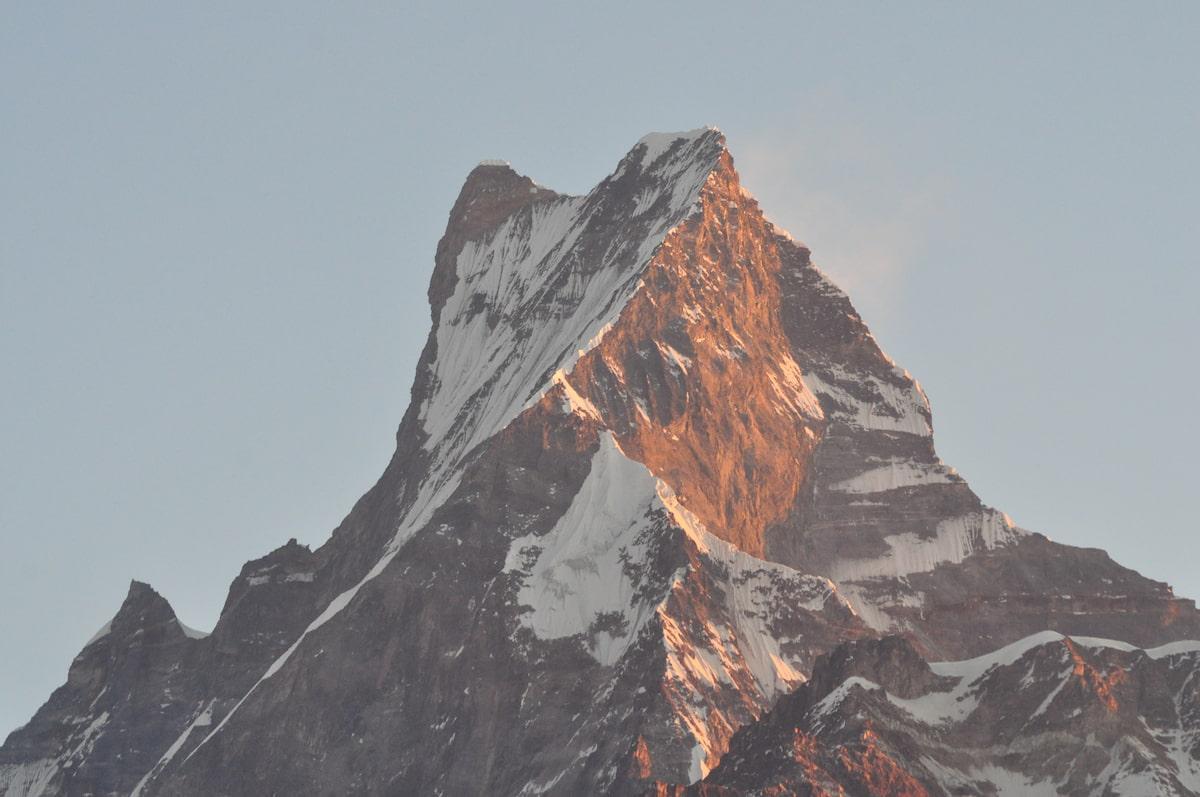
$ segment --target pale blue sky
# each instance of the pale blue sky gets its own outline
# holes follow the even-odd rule
[[[476,4],[238,4],[8,4],[0,28],[0,567],[0,735],[23,722],[64,678],[70,658],[119,605],[131,576],[154,584],[190,626],[210,628],[239,565],[292,537],[318,545],[385,466],[428,325],[425,289],[436,241],[463,178],[479,158],[504,158],[545,185],[576,193],[591,187],[644,132],[716,124],[724,129],[745,183],[772,216],[813,247],[816,260],[848,289],[886,349],[924,383],[933,403],[939,449],[989,503],[1062,542],[1107,548],[1118,560],[1200,598],[1200,544],[1194,507],[1197,450],[1197,215],[1200,210],[1200,4],[864,4],[730,3]]]

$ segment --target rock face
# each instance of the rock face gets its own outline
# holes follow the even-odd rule
[[[781,699],[767,717],[737,733],[721,763],[699,784],[675,792],[690,795],[881,795],[1181,795],[1200,794],[1200,643],[1176,643],[1145,651],[1114,641],[1044,632],[973,660],[927,664],[906,640],[896,637],[847,643],[817,662],[811,682]]]
[[[811,793],[995,792],[1017,775],[1103,793],[1105,767],[1134,772],[1154,731],[1088,737],[1089,715],[1046,714],[1090,763],[1065,776],[1056,762],[1022,770],[996,750],[1021,751],[1025,730],[1004,725],[943,744],[947,730],[924,715],[904,719],[896,699],[941,705],[975,683],[926,661],[981,656],[1040,632],[1120,639],[1145,648],[1200,636],[1195,605],[1094,551],[1055,544],[986,506],[934,452],[930,406],[916,382],[884,354],[846,297],[810,262],[809,251],[767,220],[742,186],[718,130],[647,135],[587,196],[561,196],[492,161],[469,174],[438,247],[429,292],[432,321],[391,463],[326,544],[314,552],[293,542],[242,568],[211,636],[188,635],[163,599],[136,583],[107,635],[88,644],[48,703],[0,749],[0,795],[519,794],[638,794],[646,792]],[[1179,741],[1155,772],[1200,753],[1185,744],[1195,720],[1163,711],[1194,682],[1195,656],[1152,656],[1053,637],[1044,678],[1064,668],[1061,650],[1075,649],[1100,674],[1122,655],[1131,673],[1116,692],[1122,729],[1140,720]],[[859,749],[877,792],[836,773],[851,716],[841,725],[810,713],[852,675],[878,684],[868,716],[883,740]],[[781,733],[792,750],[802,734],[809,765],[778,759]],[[987,746],[996,771],[968,766],[972,745]],[[1146,684],[1141,703],[1119,690]]]
[[[148,585],[135,581],[115,617],[91,639],[71,664],[67,680],[24,728],[13,733],[7,740],[0,763],[0,787],[5,795],[30,795],[46,793],[95,794],[127,794],[138,781],[137,770],[148,770],[158,758],[161,740],[172,736],[180,724],[189,720],[193,706],[204,694],[192,673],[194,666],[180,667],[202,655],[203,639],[180,624],[169,604]]]

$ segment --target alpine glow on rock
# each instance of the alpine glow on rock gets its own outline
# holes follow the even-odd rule
[[[809,250],[770,222],[740,182],[721,132],[711,129],[645,136],[588,195],[561,196],[498,162],[483,162],[468,175],[437,249],[429,292],[432,323],[389,467],[319,550],[290,543],[243,567],[209,636],[182,627],[164,597],[136,581],[115,617],[72,661],[67,682],[0,750],[0,795],[311,795],[1200,794],[1200,643],[1200,616],[1192,603],[1093,550],[1057,544],[985,505],[934,450],[930,406],[918,383],[883,352],[845,295],[811,263]]]

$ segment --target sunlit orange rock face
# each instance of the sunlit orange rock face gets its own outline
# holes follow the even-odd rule
[[[859,786],[862,794],[874,797],[929,797],[929,792],[899,763],[881,747],[875,732],[868,727],[861,733],[858,745],[842,747],[838,752],[838,761],[844,773],[844,779]]]
[[[634,776],[640,779],[648,779],[651,774],[651,768],[652,762],[648,745],[644,736],[639,735],[634,749],[633,758],[633,772]]]
[[[624,452],[647,465],[714,534],[761,558],[765,554],[764,529],[788,515],[802,486],[823,426],[818,402],[805,390],[782,324],[780,275],[783,265],[776,239],[754,200],[742,191],[729,154],[724,152],[703,191],[700,214],[671,233],[643,273],[643,284],[600,344],[581,359],[568,379],[574,388],[591,401],[618,435]]]
[[[804,795],[808,797],[834,797],[851,794],[867,797],[930,797],[930,792],[880,744],[878,737],[868,724],[856,739],[835,747],[827,746],[813,736],[796,730],[793,745],[793,762],[800,770],[785,781],[766,785],[760,792],[767,795]]]
[[[1064,643],[1070,657],[1072,666],[1071,673],[1076,687],[1094,696],[1109,713],[1117,713],[1119,706],[1116,691],[1127,679],[1125,671],[1118,667],[1102,669],[1088,662],[1074,642],[1067,638]]]
[[[767,763],[763,769],[776,772],[774,776],[765,773],[753,786],[753,794],[774,797],[844,797],[851,794],[860,797],[931,797],[930,791],[892,755],[880,741],[868,725],[856,737],[838,745],[828,745],[813,735],[795,730],[790,751],[782,745],[772,752],[779,754],[790,752],[790,761]],[[693,797],[729,797],[746,794],[750,790],[739,785],[704,782],[676,793]],[[659,794],[672,794],[660,788]]]

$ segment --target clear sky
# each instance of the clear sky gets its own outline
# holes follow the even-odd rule
[[[848,291],[888,351],[922,381],[933,403],[939,450],[989,503],[1062,542],[1107,548],[1117,560],[1200,598],[1200,537],[1195,508],[1199,430],[1197,218],[1200,212],[1200,4],[1193,3],[693,3],[395,4],[218,3],[8,4],[0,33],[0,736],[23,722],[65,677],[69,660],[119,606],[131,577],[151,582],[190,626],[209,629],[241,564],[294,537],[317,546],[386,465],[428,324],[425,290],[436,242],[464,176],[480,158],[503,158],[542,183],[571,193],[589,189],[644,132],[720,125],[748,188]]]

